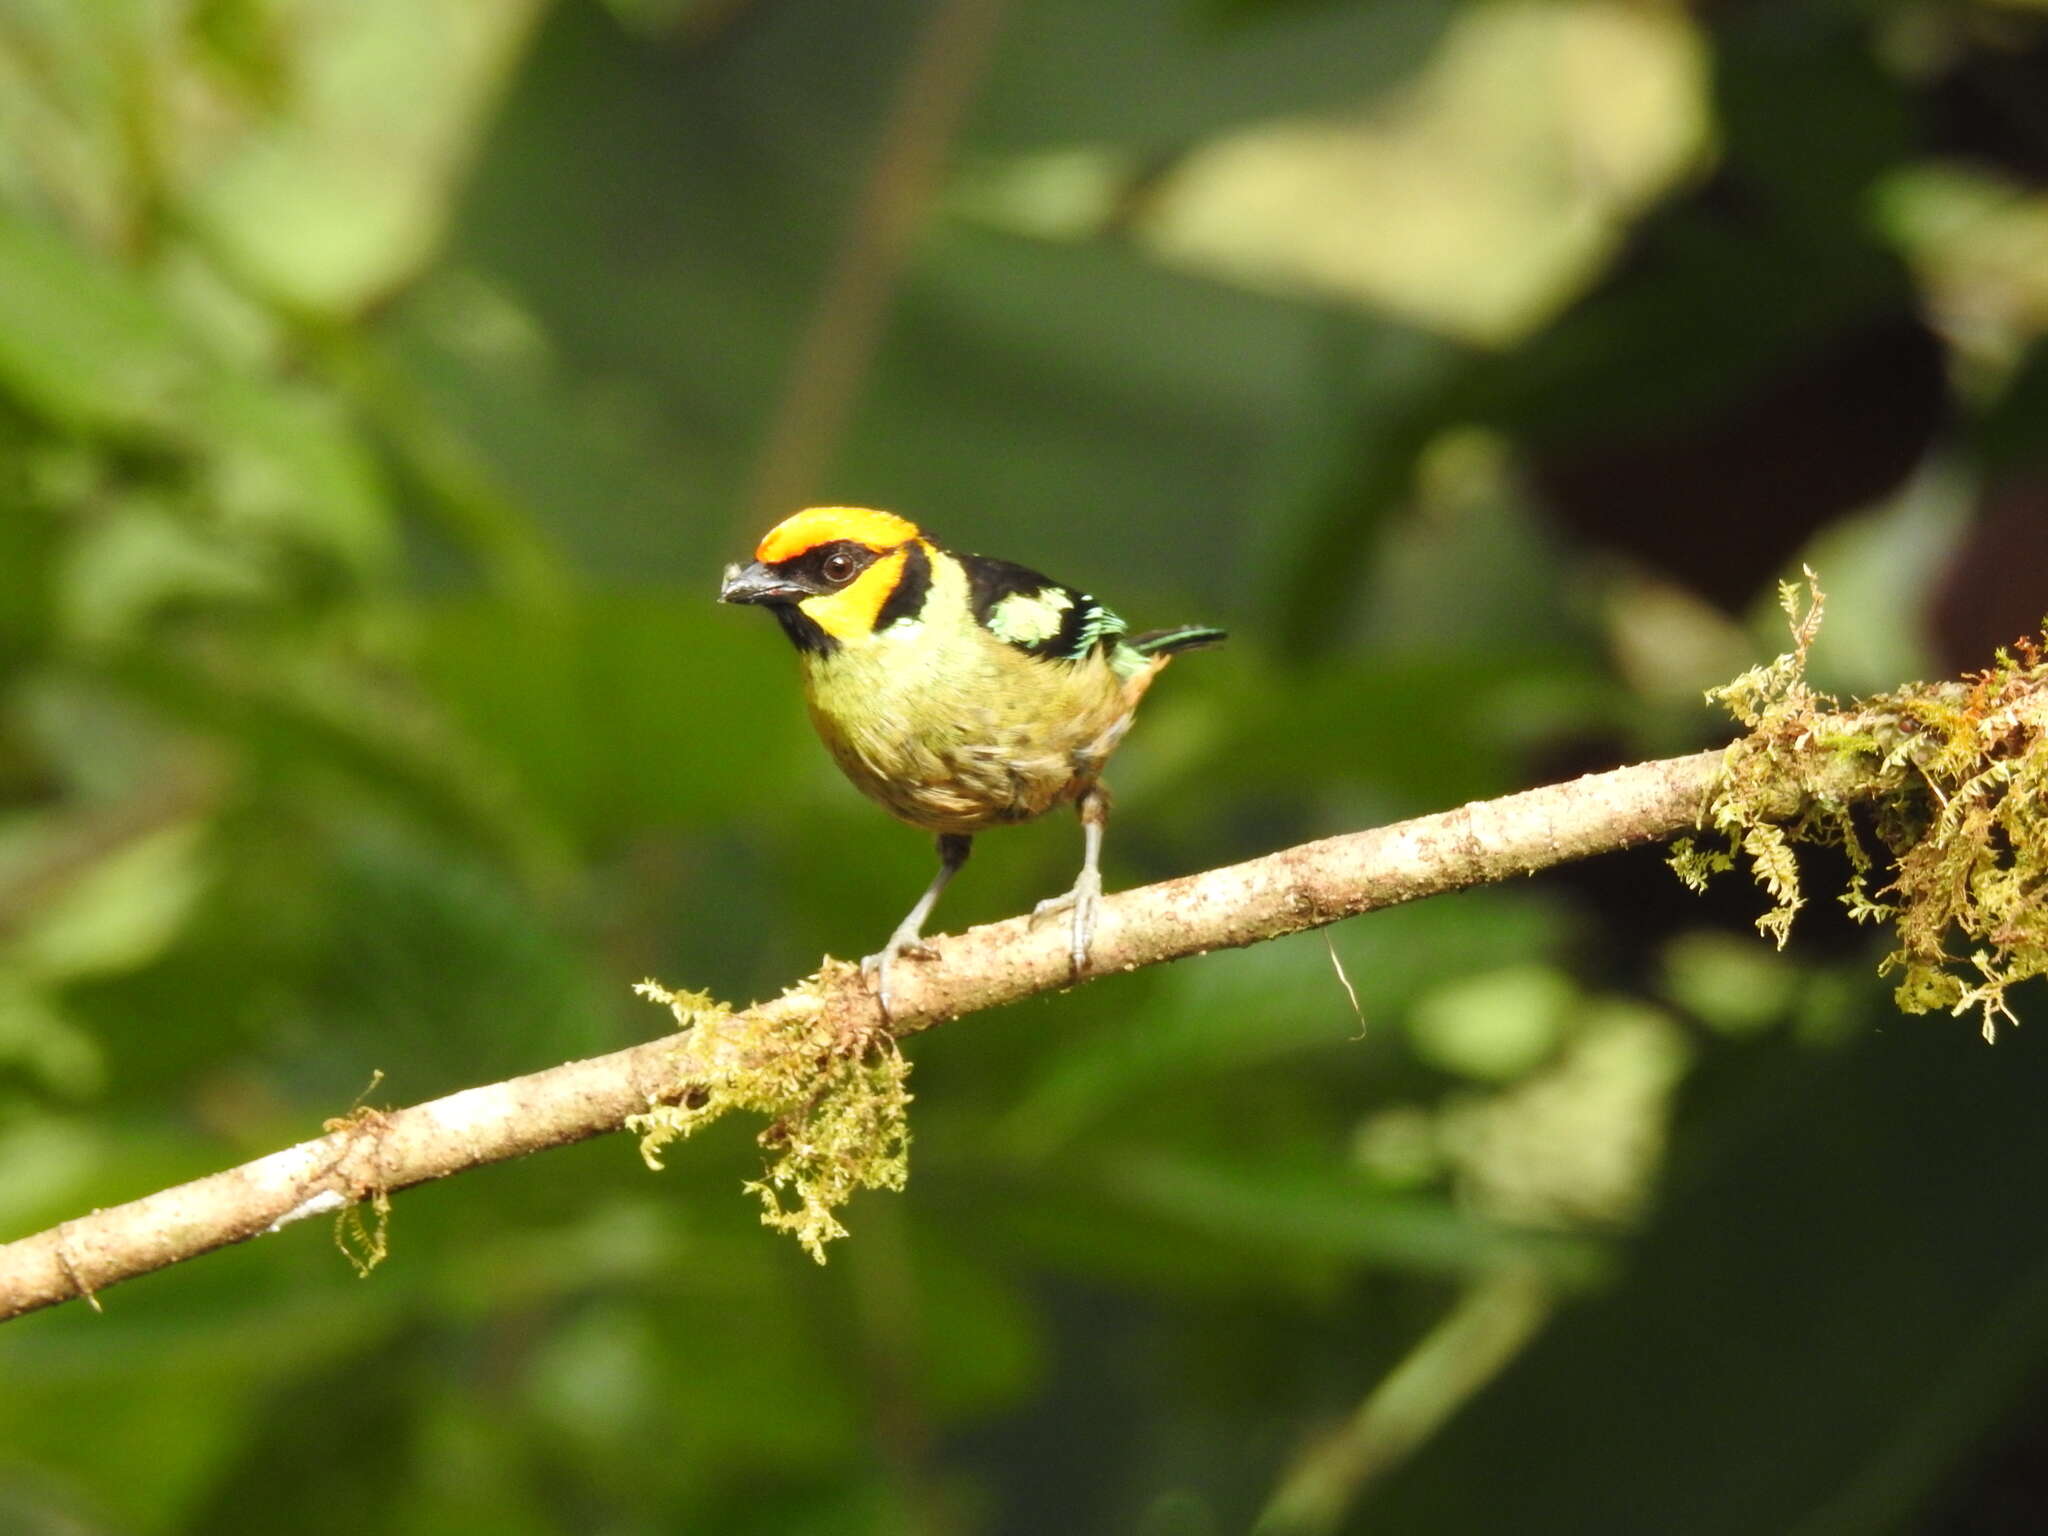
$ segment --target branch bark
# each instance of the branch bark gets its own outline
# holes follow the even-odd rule
[[[687,1094],[672,1065],[681,1036],[671,1036],[394,1111],[362,1110],[324,1135],[252,1162],[0,1245],[0,1320],[102,1291],[114,1284],[372,1197],[618,1129],[628,1116]],[[1722,753],[1640,764],[1380,828],[1304,844],[1256,859],[1111,896],[1103,904],[1091,954],[1091,976],[1131,970],[1323,926],[1370,910],[1527,874],[1568,861],[1667,838],[1695,826],[1720,773]],[[887,1027],[898,1036],[1071,984],[1065,925],[1017,918],[934,940],[935,959],[905,963],[895,971],[896,1016]],[[875,1000],[856,983],[840,987],[827,1007],[855,1031],[879,1023]],[[811,1006],[784,999],[750,1010],[763,1019]]]

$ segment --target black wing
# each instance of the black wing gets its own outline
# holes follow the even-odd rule
[[[1011,562],[980,556],[957,556],[968,578],[970,605],[975,619],[993,634],[1018,649],[1046,659],[1077,660],[1112,642],[1124,631],[1124,622],[1092,596]]]

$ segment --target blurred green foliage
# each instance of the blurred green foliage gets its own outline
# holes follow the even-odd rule
[[[1753,937],[1750,893],[1691,900],[1650,853],[1083,989],[918,1039],[909,1190],[856,1201],[829,1269],[757,1225],[748,1134],[721,1127],[648,1176],[624,1136],[473,1174],[397,1202],[388,1263],[361,1282],[313,1223],[0,1329],[0,1528],[30,1532],[1218,1532],[1315,1519],[1410,1531],[1968,1530],[2048,1359],[2041,1041],[1895,1014],[1865,938],[1811,910],[1782,957]],[[14,1236],[301,1139],[358,1099],[404,1103],[652,1035],[666,1019],[628,991],[645,974],[740,1001],[878,942],[928,872],[926,843],[857,800],[809,737],[781,637],[710,602],[718,568],[752,543],[760,448],[938,0],[117,0],[0,0],[0,1233]],[[2038,620],[2048,580],[2048,348],[2048,10],[2030,0],[1265,0],[1013,0],[960,128],[816,497],[901,507],[942,535],[1105,590],[1136,622],[1224,622],[1233,644],[1175,667],[1120,757],[1109,879],[1128,885],[1615,761],[1713,742],[1700,691],[1779,648],[1768,591],[1803,556],[1834,599],[1815,681],[1862,690],[1970,663]],[[940,914],[950,927],[1012,913],[1065,882],[1079,839],[1057,823],[988,839]]]

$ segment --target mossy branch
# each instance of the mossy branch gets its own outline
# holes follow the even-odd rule
[[[427,1181],[627,1127],[654,1134],[648,1150],[736,1102],[771,1114],[763,1142],[772,1160],[786,1144],[798,1160],[773,1164],[764,1184],[773,1202],[777,1172],[808,1187],[783,1223],[821,1241],[832,1229],[805,1218],[835,1158],[886,1183],[901,1148],[884,1113],[867,1121],[877,1140],[857,1152],[819,1132],[821,1106],[845,1126],[849,1109],[811,1102],[820,1089],[901,1099],[901,1074],[848,1075],[846,1061],[896,1061],[892,1038],[1071,984],[1065,925],[1018,918],[934,940],[935,958],[901,964],[893,979],[897,1014],[887,1028],[856,967],[834,961],[778,999],[735,1013],[700,998],[654,990],[684,1028],[627,1049],[392,1111],[358,1111],[317,1138],[221,1173],[84,1216],[0,1247],[0,1319],[103,1291],[116,1283],[317,1215],[334,1215]],[[1719,752],[1621,769],[1375,830],[1341,836],[1106,898],[1094,941],[1092,975],[1106,975],[1277,937],[1409,900],[1524,875],[1559,863],[1666,838],[1697,823],[1721,764]]]
[[[1820,841],[1845,847],[1857,872],[1845,900],[1858,917],[1895,923],[1902,1007],[1983,1010],[1988,1031],[2012,982],[2048,969],[2048,842],[2040,812],[2048,777],[2042,654],[2029,646],[1965,683],[1915,686],[1845,711],[1806,687],[1803,658],[1818,618],[1818,591],[1803,616],[1794,598],[1795,651],[1716,692],[1751,728],[1731,749],[1628,767],[1282,852],[1109,897],[1095,933],[1091,977],[1265,941],[1406,901],[1489,883],[1706,827],[1724,846],[1678,845],[1673,864],[1696,885],[1747,854],[1773,903],[1761,926],[1781,941],[1802,898],[1794,843]],[[643,990],[673,1011],[678,1032],[620,1051],[393,1111],[363,1110],[329,1125],[326,1135],[217,1174],[0,1245],[0,1319],[103,1291],[116,1283],[320,1214],[348,1213],[417,1184],[629,1126],[653,1163],[664,1143],[735,1107],[766,1114],[767,1175],[755,1185],[767,1217],[817,1252],[841,1231],[833,1211],[859,1187],[901,1185],[907,1149],[905,1067],[894,1041],[940,1023],[1071,985],[1064,926],[1018,918],[935,940],[933,959],[901,965],[894,978],[896,1017],[886,1023],[854,967],[833,961],[778,999],[740,1012],[649,984]]]
[[[1907,1013],[1977,1011],[1987,1041],[2010,1012],[2009,988],[2048,969],[2048,658],[2031,638],[1998,652],[1992,667],[1959,681],[1911,685],[1845,709],[1805,681],[1807,652],[1820,626],[1825,601],[1809,569],[1804,589],[1786,583],[1780,597],[1793,631],[1794,650],[1709,693],[1749,729],[1730,749],[1707,818],[1723,837],[1723,847],[1704,851],[1685,838],[1674,849],[1673,867],[1695,888],[1745,854],[1772,904],[1757,925],[1783,947],[1803,898],[1795,848],[1799,843],[1839,846],[1853,869],[1841,899],[1856,921],[1891,923],[1897,943],[1879,970],[1899,976],[1895,1001]],[[1860,818],[1849,809],[1854,801],[1870,801],[1873,812]]]

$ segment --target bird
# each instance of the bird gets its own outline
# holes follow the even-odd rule
[[[1083,830],[1083,864],[1072,889],[1035,907],[1033,918],[1071,912],[1069,952],[1075,980],[1084,975],[1102,892],[1100,856],[1110,796],[1100,777],[1147,689],[1173,655],[1226,639],[1222,629],[1194,624],[1131,635],[1122,619],[1092,595],[1014,563],[943,549],[910,520],[884,509],[817,505],[785,517],[758,542],[753,563],[725,567],[719,601],[767,607],[796,649],[810,717],[825,746],[852,784],[900,820],[935,836],[939,865],[931,882],[879,951],[861,962],[885,1017],[892,1017],[891,966],[905,954],[929,956],[922,930],[941,894],[968,859],[975,835],[1073,804]]]

